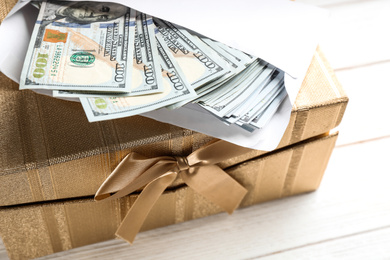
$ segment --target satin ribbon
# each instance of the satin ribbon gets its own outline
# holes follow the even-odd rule
[[[131,244],[134,240],[148,214],[157,200],[168,186],[170,186],[177,177],[179,175],[188,186],[223,209],[230,214],[237,208],[247,192],[247,190],[232,178],[218,166],[216,164],[220,162],[243,154],[252,150],[251,149],[242,147],[220,140],[202,147],[186,157],[160,156],[162,157],[149,158],[134,152],[127,155],[119,164],[101,186],[95,195],[95,200],[114,199],[125,196],[143,187],[144,188],[116,231],[116,235],[127,241]]]

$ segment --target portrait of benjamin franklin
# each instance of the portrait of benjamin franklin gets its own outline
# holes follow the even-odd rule
[[[128,11],[128,8],[122,5],[114,3],[90,2],[85,1],[83,2],[74,2],[54,1],[52,2],[48,2],[43,19],[44,21],[48,21],[52,22],[64,19],[67,23],[87,24],[97,22],[103,22],[113,20],[125,15]]]

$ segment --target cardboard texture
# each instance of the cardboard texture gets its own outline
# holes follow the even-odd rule
[[[131,195],[118,200],[94,202],[92,198],[40,203],[28,205],[5,207],[0,210],[0,232],[11,259],[24,259],[37,257],[89,244],[115,238],[114,233],[123,218],[136,199],[138,195]],[[249,191],[239,207],[244,207],[266,201],[315,190],[319,185],[337,138],[337,134],[325,135],[258,157],[230,167],[225,171]],[[187,187],[183,186],[163,193],[156,203],[143,226],[143,230],[151,229],[219,213],[221,209]]]

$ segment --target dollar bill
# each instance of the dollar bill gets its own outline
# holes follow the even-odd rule
[[[228,114],[226,121],[231,124],[240,121],[244,123],[249,123],[249,120],[248,114],[252,112],[255,116],[261,114],[262,110],[272,96],[272,93],[276,92],[281,87],[283,82],[284,74],[276,70],[273,74],[269,81],[265,83],[263,87],[261,86],[252,94],[251,94],[249,98],[240,104],[241,105],[234,110],[229,116]],[[243,118],[248,118],[247,121]]]
[[[284,73],[280,73],[277,69],[267,81],[262,82],[256,90],[256,91],[251,94],[248,99],[246,99],[241,106],[234,111],[229,115],[228,116],[236,117],[236,118],[240,117],[250,111],[258,104],[263,102],[264,103],[265,98],[270,95],[269,94],[269,93],[280,87],[284,77]]]
[[[256,105],[252,106],[248,112],[239,119],[244,123],[249,123],[260,114],[261,114],[263,110],[267,107],[284,88],[284,81],[277,83],[276,87],[272,88],[269,92],[261,93],[258,97],[259,102]]]
[[[151,94],[163,92],[162,76],[161,75],[155,36],[154,26],[152,18],[149,16],[140,12],[136,12],[136,20],[134,42],[133,66],[130,89],[129,93],[109,93],[78,91],[61,90],[57,91],[53,91],[53,96],[60,97],[95,97],[130,96],[134,96]]]
[[[181,68],[188,80],[195,89],[211,81],[218,79],[229,71],[229,68],[224,60],[222,59],[210,48],[205,47],[200,40],[194,37],[183,28],[179,28],[170,22],[154,18],[155,23],[160,32],[163,36],[164,41],[166,42],[171,52]]]
[[[224,123],[228,125],[235,124],[243,129],[247,131],[252,132],[265,126],[275,113],[287,95],[284,85],[284,73],[276,68],[275,69],[271,76],[260,84],[256,90],[252,92],[250,96],[243,101],[231,112],[223,116],[217,116],[214,112],[213,114]]]
[[[211,104],[215,101],[221,98],[223,99],[224,94],[228,93],[231,89],[233,89],[239,85],[247,77],[258,67],[260,62],[256,61],[239,73],[230,78],[229,78],[225,81],[221,82],[214,90],[212,87],[212,91],[204,91],[207,93],[203,94],[200,94],[201,97],[196,100],[195,101],[195,102],[203,104]]]
[[[255,76],[249,78],[231,93],[229,93],[229,96],[225,96],[225,99],[224,99],[212,106],[208,106],[202,105],[206,109],[220,117],[229,116],[233,113],[233,111],[243,103],[249,98],[250,98],[257,89],[263,88],[264,84],[268,79],[272,73],[274,68],[266,66],[261,72],[255,74]]]
[[[187,80],[174,58],[171,54],[168,47],[162,38],[157,34],[156,43],[158,51],[158,57],[160,60],[161,72],[163,80],[164,92],[150,95],[126,97],[94,98],[79,98],[90,122],[125,117],[139,114],[164,107],[177,102],[196,96],[196,94],[191,85]]]
[[[181,101],[167,107],[169,109],[175,109],[183,106],[191,102],[196,103],[197,103],[197,100],[201,98],[205,95],[216,90],[217,89],[227,81],[234,76],[233,73],[229,72],[228,73],[224,75],[220,78],[216,80],[211,84],[207,84],[202,86],[195,90],[197,95],[196,97],[190,98],[186,100]]]
[[[151,16],[137,11],[136,18],[136,24],[134,48],[134,58],[131,91],[131,96],[158,93],[164,91],[158,58],[158,54],[155,35],[155,27]]]
[[[230,97],[242,90],[246,87],[263,71],[267,64],[262,61],[257,61],[250,66],[244,71],[239,75],[235,77],[230,81],[225,84],[211,94],[203,98],[200,103],[201,103],[210,107],[222,107],[224,105],[220,103],[227,103]]]
[[[267,107],[263,109],[261,113],[254,118],[248,123],[243,122],[245,121],[240,120],[234,123],[237,125],[247,131],[252,132],[256,130],[261,129],[270,121],[272,117],[277,111],[282,102],[286,99],[287,95],[287,92],[285,88],[280,88],[282,89],[279,89],[276,96],[268,103]]]
[[[216,46],[215,42],[207,38],[202,38],[201,41],[208,45],[208,47],[213,49],[227,64],[230,67],[228,72],[219,78],[201,86],[196,89],[197,96],[196,98],[188,99],[174,104],[167,107],[170,109],[175,109],[181,107],[190,102],[192,102],[213,91],[220,87],[224,83],[238,74],[246,68],[245,64],[238,61],[231,55],[217,45]],[[199,39],[196,35],[195,37]]]
[[[42,3],[29,46],[21,76],[20,89],[52,89],[122,92],[130,92],[132,69],[132,62],[135,20],[135,12],[129,8],[115,3],[72,2],[64,1],[49,1]]]
[[[215,42],[216,45],[223,49],[231,55],[238,61],[247,65],[253,62],[256,58],[241,51],[234,48],[228,46],[220,42]]]
[[[227,62],[233,69],[232,73],[238,73],[243,70],[246,66],[245,62],[237,58],[227,51],[221,47],[214,41],[208,38],[204,37],[200,39],[207,44],[209,46],[216,52],[217,52],[219,56]]]
[[[285,99],[287,96],[287,92],[285,88],[282,88],[282,89],[279,94],[275,97],[261,114],[255,117],[250,123],[250,125],[258,129],[262,128],[270,121],[272,117],[276,112],[280,105]]]

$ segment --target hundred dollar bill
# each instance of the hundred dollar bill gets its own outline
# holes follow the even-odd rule
[[[230,67],[228,72],[222,76],[215,80],[205,84],[200,87],[196,88],[197,97],[195,98],[185,100],[174,104],[169,106],[168,109],[173,109],[184,106],[184,105],[197,99],[204,95],[213,91],[219,87],[225,82],[232,78],[246,68],[244,63],[238,62],[234,57],[218,46],[211,40],[207,38],[201,38],[194,36],[196,38],[201,40],[202,45],[207,44],[209,48],[212,48],[222,59],[226,61],[228,67]]]
[[[219,56],[225,60],[234,70],[233,69],[232,73],[238,73],[244,69],[246,68],[245,63],[240,60],[239,60],[230,53],[225,50],[218,45],[217,43],[210,39],[203,37],[205,38],[201,38],[201,40],[211,47],[213,50],[217,52]]]
[[[196,89],[204,84],[219,78],[229,71],[225,61],[221,58],[210,48],[206,46],[198,39],[194,37],[183,28],[179,28],[170,22],[154,18],[154,22],[159,30],[173,55],[190,83]]]
[[[275,70],[271,77],[270,77],[268,81],[265,81],[261,84],[259,86],[256,90],[256,91],[251,94],[248,99],[246,99],[243,106],[241,106],[234,111],[228,116],[239,117],[240,117],[250,111],[256,106],[260,103],[264,103],[269,93],[275,90],[280,88],[282,86],[284,75],[284,73],[281,73],[277,70]]]
[[[266,63],[259,60],[256,61],[249,66],[243,71],[221,86],[216,90],[201,98],[198,102],[210,106],[214,106],[218,103],[225,100],[229,96],[241,89],[244,85],[256,76],[256,72],[262,71],[266,65]]]
[[[273,98],[267,101],[265,108],[255,117],[249,122],[245,122],[245,121],[241,119],[238,121],[234,123],[247,131],[252,132],[256,130],[256,129],[260,129],[264,127],[271,119],[273,115],[274,115],[281,104],[285,99],[287,96],[287,92],[285,88],[283,88],[285,87],[277,89],[277,90],[274,94]]]
[[[227,81],[234,76],[233,73],[229,72],[218,79],[211,84],[207,84],[202,86],[195,90],[197,95],[198,96],[181,101],[167,107],[169,109],[175,109],[183,106],[190,102],[195,103],[196,103],[197,99],[198,99],[207,94],[216,90],[217,89]]]
[[[261,114],[255,117],[250,123],[250,125],[255,127],[259,129],[263,128],[269,121],[276,112],[280,105],[284,100],[287,96],[287,92],[285,88],[282,88],[282,89],[279,94],[275,97]]]
[[[142,95],[156,93],[164,91],[158,58],[158,54],[155,35],[155,27],[151,16],[145,14],[137,11],[136,18],[136,25],[135,40],[134,44],[135,48],[134,54],[133,75],[132,73],[133,78],[131,86],[131,96],[138,95]]]
[[[267,93],[261,94],[263,93],[260,93],[259,102],[254,106],[252,106],[250,110],[244,115],[239,120],[245,123],[249,123],[261,113],[262,113],[267,106],[272,102],[279,93],[285,89],[284,84],[284,82],[280,82],[277,86]]]
[[[161,73],[163,77],[164,92],[160,93],[142,96],[124,97],[96,98],[79,98],[90,122],[105,120],[130,116],[150,111],[196,96],[196,94],[192,87],[184,75],[162,38],[157,33],[156,38],[157,48],[158,50],[161,68]]]
[[[247,65],[253,62],[256,58],[256,57],[251,56],[241,51],[234,48],[228,46],[220,42],[215,42],[215,44],[216,44],[230,54],[238,61],[243,63]]]
[[[255,76],[257,77],[252,78],[246,82],[242,83],[242,86],[231,94],[232,95],[228,96],[222,101],[212,106],[201,105],[209,111],[221,117],[226,116],[230,116],[234,110],[238,107],[250,97],[259,87],[262,88],[263,84],[262,83],[267,81],[267,79],[272,73],[274,69],[266,67],[263,71]]]
[[[160,71],[160,67],[158,59],[158,55],[155,36],[154,26],[152,18],[149,16],[140,12],[136,12],[136,20],[134,42],[133,68],[132,73],[130,89],[129,93],[108,93],[85,91],[75,91],[63,90],[53,91],[53,96],[58,97],[97,97],[130,96],[134,96],[158,93],[163,91],[162,77]]]
[[[253,112],[255,116],[260,114],[262,110],[261,110],[267,102],[271,101],[272,94],[282,87],[283,83],[284,74],[276,70],[271,77],[268,82],[264,82],[264,86],[260,85],[256,90],[256,91],[251,94],[248,99],[247,99],[229,115],[225,117],[227,117],[225,120],[229,123],[235,123],[241,120],[244,120],[244,116],[246,117],[249,113]],[[247,123],[251,120],[247,120],[243,123]],[[258,108],[258,110],[254,110],[254,108]]]
[[[227,86],[231,86],[235,84],[240,84],[241,81],[243,81],[247,70],[250,70],[253,64],[256,64],[254,63],[244,69],[244,70],[237,73],[230,73],[226,74],[222,77],[214,82],[218,83],[216,84],[207,84],[196,91],[199,97],[193,102],[207,102],[208,100],[212,100],[219,97],[225,93],[226,91]]]
[[[36,24],[33,31],[21,76],[20,89],[52,89],[121,92],[130,92],[130,86],[132,73],[134,41],[135,11],[125,6],[113,3],[89,2],[49,1],[42,3]]]

